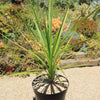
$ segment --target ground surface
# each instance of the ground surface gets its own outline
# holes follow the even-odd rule
[[[96,66],[98,67],[90,67],[78,68],[74,68],[63,70],[65,71],[68,78],[70,82],[70,85],[68,91],[66,95],[66,99],[64,100],[100,100],[100,67]],[[33,90],[31,84],[32,80],[34,79],[35,75],[31,74],[30,77],[24,78],[14,77],[10,77],[9,79],[9,77],[2,79],[0,79],[0,100],[33,100],[34,95]]]

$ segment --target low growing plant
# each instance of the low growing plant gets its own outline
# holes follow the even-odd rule
[[[88,38],[94,37],[92,36],[96,34],[97,34],[97,28],[98,26],[95,21],[91,20],[89,18],[87,19],[77,27],[77,31],[76,29],[77,32],[82,34]],[[76,24],[82,20],[84,18],[82,18],[74,23],[76,23]]]
[[[72,50],[76,52],[80,50],[82,48],[83,44],[84,43],[81,43],[72,48]],[[80,39],[76,38],[72,38],[70,44],[72,45],[81,41]]]
[[[62,24],[62,22],[61,22],[59,17],[57,18],[53,18],[52,21],[52,32],[54,36],[60,28]],[[45,25],[43,23],[41,26],[42,29],[45,29]],[[64,31],[69,28],[66,26],[64,26],[63,31]],[[49,25],[48,21],[47,24],[48,25]]]

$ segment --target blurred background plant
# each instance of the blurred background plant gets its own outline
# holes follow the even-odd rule
[[[98,38],[94,39],[91,39],[91,42],[90,40],[88,44],[91,46],[93,44],[97,43],[99,44],[91,48],[87,51],[87,55],[86,56],[93,59],[100,57],[100,37],[99,39],[100,35],[100,31],[97,35],[94,36]]]
[[[77,45],[72,48],[72,50],[76,52],[80,50],[83,46],[83,43],[81,43]],[[70,42],[71,45],[75,45],[73,44],[80,42],[81,40],[77,38],[72,38]]]
[[[11,3],[18,5],[22,5],[20,4],[24,2],[24,0],[11,0]]]
[[[0,70],[1,68],[0,74],[9,74],[13,72],[20,72],[27,71],[33,69],[40,69],[40,67],[38,67],[39,62],[40,64],[39,60],[33,59],[29,53],[22,50],[13,44],[9,45],[11,46],[4,45],[1,41],[0,46]],[[40,47],[38,47],[35,45],[34,44],[35,49],[36,47],[38,51],[41,52],[39,48]],[[23,47],[27,47],[30,45],[28,44],[27,44],[24,43],[25,45],[23,45]],[[28,46],[24,46],[26,45],[27,45]],[[23,44],[23,40],[22,42]]]
[[[76,31],[79,33],[80,33],[84,36],[88,38],[94,37],[92,36],[96,34],[97,34],[97,29],[98,25],[96,23],[96,21],[95,23],[92,19],[91,21],[88,17],[88,19],[86,19],[83,23],[79,25]],[[75,22],[75,25],[83,19],[82,17],[81,19]]]
[[[86,48],[87,46],[90,47],[92,45],[93,42],[92,42],[92,38],[93,38],[98,35],[99,33],[98,33],[98,24],[94,21],[89,18],[87,19],[82,23],[77,28],[76,32],[78,33],[81,41],[88,39],[88,38],[91,38],[91,41],[88,42],[88,41],[84,43],[83,47],[81,46],[81,48]],[[75,25],[82,20],[83,18],[80,18],[80,20],[75,21]],[[87,50],[85,52],[87,52]],[[95,41],[96,44],[96,41]],[[82,44],[81,45],[82,45]],[[91,49],[92,50],[92,49]]]
[[[55,35],[60,28],[62,24],[62,22],[61,22],[59,17],[57,18],[53,18],[52,21],[52,31],[53,37]],[[68,28],[68,26],[66,24],[63,29],[63,31],[67,30]],[[41,24],[41,28],[44,30],[45,29],[45,25],[43,24]],[[48,21],[47,23],[46,21],[47,25],[49,25]]]
[[[92,10],[93,10],[90,5],[86,4],[85,3],[81,5],[79,5],[79,6],[77,4],[75,4],[75,8],[74,9],[70,9],[69,15],[70,15],[72,21],[78,20],[79,18],[81,18],[81,17],[86,17],[88,14],[92,12]],[[94,14],[92,16],[88,17],[92,19],[93,16]],[[77,7],[78,6],[78,7]]]
[[[10,0],[0,0],[0,5],[7,4],[5,3],[10,3]]]

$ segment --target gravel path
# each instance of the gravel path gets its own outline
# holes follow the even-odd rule
[[[66,74],[67,75],[70,82],[70,85],[68,91],[66,95],[66,100],[100,100],[100,67],[86,67],[82,68],[73,68],[64,70]],[[36,75],[32,74],[31,73],[30,77],[25,78],[13,77],[7,77],[3,79],[0,79],[0,100],[33,100],[34,95],[31,84],[32,81]],[[58,72],[60,73],[59,70]]]

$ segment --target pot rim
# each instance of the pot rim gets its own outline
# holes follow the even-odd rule
[[[42,76],[46,75],[47,74],[43,74],[38,76],[34,79],[33,78],[32,85],[33,89],[36,94],[46,95],[49,96],[53,95],[57,95],[61,93],[66,92],[69,86],[69,80],[65,77],[63,75],[57,74],[55,75],[60,76],[66,79],[67,84],[68,83],[67,87],[63,90],[57,93],[53,94],[48,94],[42,93],[37,91],[37,89],[34,89],[33,84],[35,80]]]

